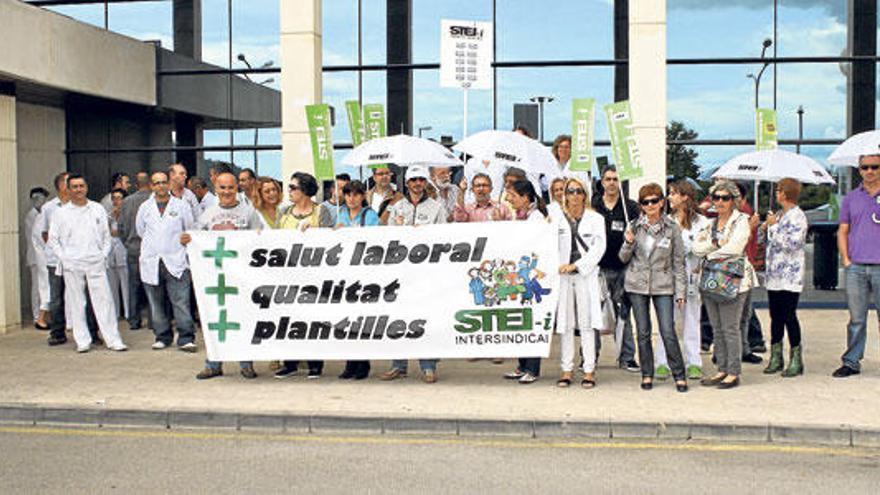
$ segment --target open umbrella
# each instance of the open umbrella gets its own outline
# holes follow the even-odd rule
[[[792,178],[801,182],[811,184],[835,184],[834,180],[827,170],[814,160],[806,156],[782,150],[776,149],[750,152],[739,155],[726,162],[713,173],[711,177],[721,177],[732,180],[766,181],[775,182],[784,178]]]
[[[506,167],[514,166],[523,169],[532,175],[537,176],[543,175],[550,179],[560,176],[561,172],[555,158],[549,148],[538,141],[518,133],[510,131],[487,130],[472,135],[459,142],[453,149],[473,156],[481,160],[486,159],[500,164]]]
[[[880,154],[880,131],[875,130],[864,132],[851,136],[835,149],[829,157],[828,162],[834,165],[857,167],[859,164],[859,156]]]
[[[463,164],[453,153],[443,146],[433,141],[401,134],[389,137],[376,138],[362,144],[347,154],[342,160],[342,164],[353,166],[365,166],[392,163],[402,166],[418,164],[438,166],[459,166]]]

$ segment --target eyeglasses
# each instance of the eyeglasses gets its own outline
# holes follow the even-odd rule
[[[565,191],[566,194],[573,195],[575,194],[580,195],[585,195],[585,190],[580,188],[567,188]]]
[[[166,184],[169,182],[167,181],[154,181],[153,180],[152,185],[157,185]]]
[[[289,184],[288,186],[288,190],[290,191],[294,191],[301,190],[301,188],[297,185],[293,184]]]
[[[721,201],[725,202],[733,200],[731,195],[725,195],[713,194],[712,196],[712,200],[715,201]]]
[[[639,201],[642,206],[655,205],[662,201],[662,198],[656,197],[653,197],[649,198],[645,198]]]
[[[859,168],[862,171],[868,171],[866,170],[876,171],[880,169],[880,165],[860,165]]]

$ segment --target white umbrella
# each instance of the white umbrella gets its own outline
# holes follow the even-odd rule
[[[454,146],[453,149],[473,156],[480,160],[485,159],[498,163],[506,167],[514,166],[525,170],[535,176],[545,175],[549,179],[562,175],[557,162],[550,149],[538,141],[518,133],[510,131],[487,130],[469,136]]]
[[[713,173],[711,177],[721,177],[732,180],[766,181],[775,182],[784,178],[792,178],[804,183],[815,184],[835,184],[834,180],[827,170],[814,160],[806,156],[782,150],[777,149],[750,152],[739,155],[726,162]]]
[[[860,133],[852,136],[846,140],[834,150],[828,159],[829,163],[839,166],[846,166],[857,167],[859,164],[859,157],[866,155],[875,155],[880,154],[880,131],[875,130]]]
[[[453,153],[443,146],[433,141],[401,134],[393,136],[373,139],[362,144],[347,154],[342,161],[343,165],[358,166],[365,166],[392,163],[402,166],[420,164],[432,166],[459,166],[463,164]]]

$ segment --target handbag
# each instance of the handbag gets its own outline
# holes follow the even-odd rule
[[[714,260],[704,259],[702,266],[702,271],[699,286],[702,296],[708,299],[723,303],[732,301],[738,296],[745,273],[745,259],[740,256],[721,260]],[[713,220],[712,231],[712,237],[716,235],[717,229],[716,224]]]

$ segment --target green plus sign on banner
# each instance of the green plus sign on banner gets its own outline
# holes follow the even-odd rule
[[[236,331],[240,329],[239,323],[235,322],[227,322],[227,312],[225,308],[220,311],[219,321],[214,323],[209,323],[208,327],[210,331],[218,331],[218,341],[222,343],[226,341],[226,331]]]
[[[214,258],[215,266],[222,269],[224,258],[236,258],[238,255],[237,251],[229,250],[225,250],[225,237],[218,237],[215,249],[213,250],[206,250],[202,252],[203,256],[207,258]]]
[[[205,287],[205,293],[211,295],[217,295],[218,305],[223,306],[226,302],[226,295],[238,295],[238,288],[234,286],[227,286],[225,283],[225,274],[220,273],[218,276],[217,286]]]

